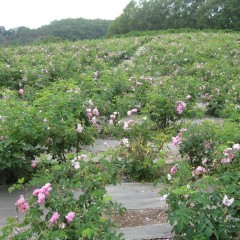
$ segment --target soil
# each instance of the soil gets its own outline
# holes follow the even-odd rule
[[[166,210],[162,209],[142,209],[140,210],[128,210],[122,215],[115,213],[111,218],[112,221],[120,228],[131,227],[148,225],[162,223],[166,223],[167,221],[167,217]]]

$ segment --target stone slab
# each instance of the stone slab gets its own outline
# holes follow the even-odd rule
[[[98,139],[96,139],[93,145],[94,146],[91,146],[87,147],[87,150],[92,153],[99,153],[104,152],[110,149],[111,148],[115,148],[119,142],[120,141],[114,140]]]
[[[122,183],[122,184],[114,186],[110,185],[106,187],[106,189],[109,195],[112,196],[113,201],[115,201],[119,203],[122,203],[125,208],[133,210],[136,209],[159,208],[164,208],[166,205],[165,201],[160,201],[160,195],[157,193],[161,190],[162,186],[158,185],[157,187],[153,187],[153,183]]]
[[[120,233],[121,231],[124,235],[124,239],[127,240],[146,240],[155,239],[159,238],[170,239],[172,236],[171,232],[172,228],[169,223],[164,223],[162,224],[158,224],[141,226],[125,228],[120,228],[119,231]]]

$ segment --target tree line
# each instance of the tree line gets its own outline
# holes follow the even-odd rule
[[[47,42],[54,42],[66,40],[74,41],[84,39],[93,39],[102,38],[106,35],[110,20],[103,20],[99,19],[93,20],[80,18],[76,19],[65,19],[57,21],[57,19],[49,24],[36,29],[31,29],[23,26],[13,29],[6,30],[4,26],[0,26],[0,46],[19,45],[23,45],[32,43]]]
[[[138,1],[132,0],[125,8],[122,14],[111,23],[108,30],[108,36],[116,34],[122,34],[134,31],[158,30],[171,29],[187,28],[200,29],[227,29],[240,30],[240,0],[142,0]]]

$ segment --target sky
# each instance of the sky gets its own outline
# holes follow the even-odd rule
[[[6,29],[15,28],[21,26],[32,28],[37,28],[43,25],[49,24],[51,21],[69,18],[104,19],[109,19],[113,20],[121,14],[123,10],[126,6],[131,0],[0,0],[0,26],[4,26]]]

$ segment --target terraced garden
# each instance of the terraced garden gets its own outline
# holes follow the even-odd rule
[[[240,191],[239,184],[240,170],[240,33],[200,32],[192,33],[164,34],[159,35],[74,42],[0,49],[0,164],[0,185],[13,185],[10,190],[35,187],[35,191],[16,200],[16,209],[25,214],[24,219],[11,218],[6,226],[2,228],[1,239],[124,239],[114,221],[116,212],[123,213],[125,209],[120,202],[116,203],[106,190],[108,186],[128,182],[150,182],[161,187],[158,200],[166,202],[167,221],[172,227],[171,237],[175,239],[239,239]],[[103,141],[116,140],[114,147],[100,154],[90,146],[99,139]],[[87,151],[90,147],[91,154]],[[76,196],[76,192],[82,193]]]

